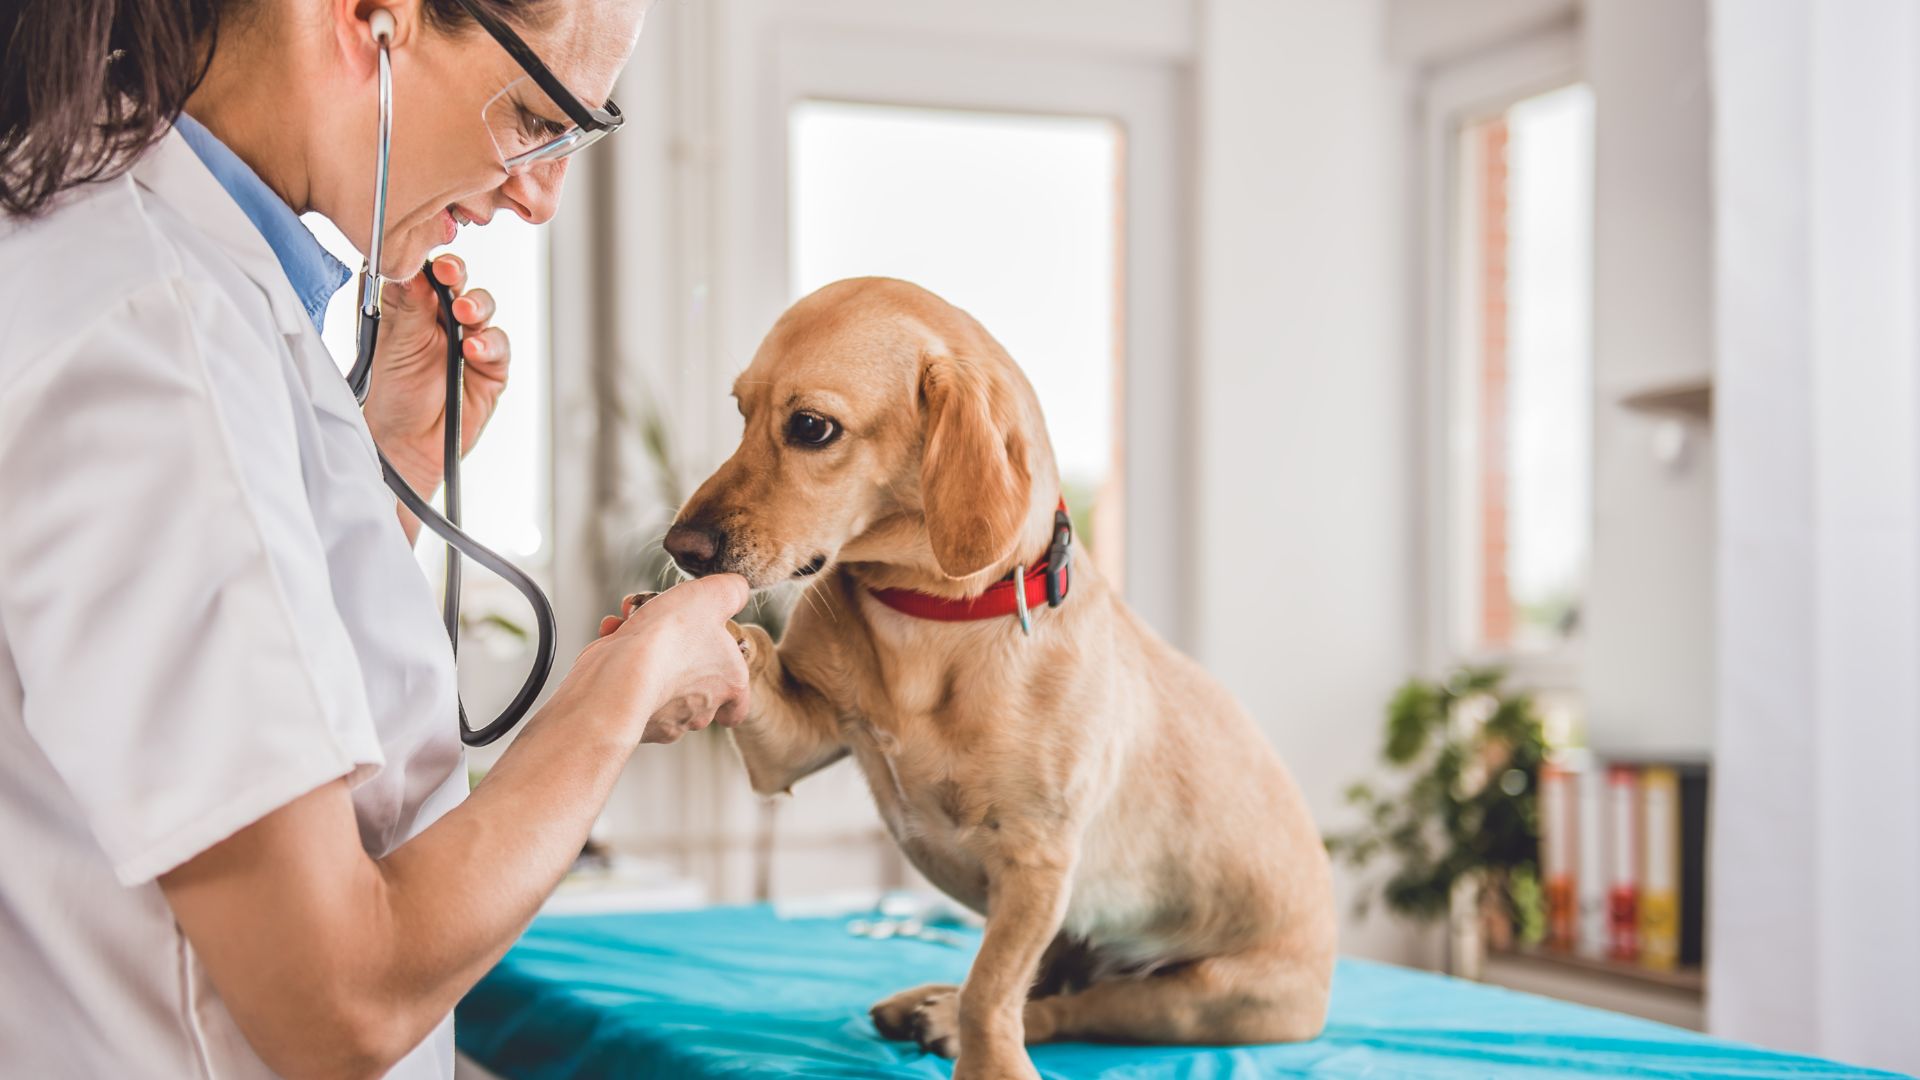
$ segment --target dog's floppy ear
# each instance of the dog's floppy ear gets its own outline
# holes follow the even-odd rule
[[[928,355],[923,362],[920,389],[925,427],[921,480],[926,524],[934,556],[943,572],[954,579],[974,575],[1007,557],[1017,543],[1027,515],[1031,482],[1024,438],[1013,418],[1011,398],[1003,395],[997,402],[989,372],[963,355]]]

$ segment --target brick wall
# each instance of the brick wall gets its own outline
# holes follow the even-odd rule
[[[1508,293],[1508,126],[1502,118],[1478,126],[1480,176],[1477,185],[1480,195],[1480,316],[1479,443],[1480,582],[1481,644],[1504,647],[1512,642],[1514,619],[1507,573],[1508,535],[1507,477]]]

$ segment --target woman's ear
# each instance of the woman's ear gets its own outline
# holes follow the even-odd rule
[[[329,0],[328,6],[335,46],[348,61],[355,75],[371,78],[375,70],[377,47],[375,43],[376,31],[386,28],[390,34],[390,47],[396,49],[407,47],[419,29],[421,10],[419,0]]]
[[[933,553],[942,571],[951,578],[968,577],[992,566],[1010,555],[1020,536],[1029,508],[1031,479],[1026,459],[1026,439],[1013,419],[1010,401],[995,403],[990,374],[964,356],[930,354],[923,363],[920,386],[925,435],[920,477],[925,519]]]

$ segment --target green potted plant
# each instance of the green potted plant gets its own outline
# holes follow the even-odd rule
[[[1481,920],[1485,941],[1499,949],[1515,939],[1535,943],[1544,931],[1543,899],[1538,872],[1538,782],[1549,749],[1531,696],[1506,689],[1504,670],[1465,666],[1439,681],[1411,679],[1396,692],[1387,709],[1382,760],[1393,780],[1355,782],[1345,797],[1361,813],[1358,827],[1326,836],[1328,851],[1337,860],[1362,871],[1379,860],[1392,864],[1386,877],[1369,884],[1355,903],[1362,914],[1376,898],[1397,914],[1424,922],[1451,915]],[[1455,954],[1448,965],[1458,970],[1468,959]]]

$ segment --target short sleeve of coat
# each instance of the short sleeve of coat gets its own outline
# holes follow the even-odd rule
[[[225,297],[208,285],[175,277],[141,285],[64,343],[18,366],[14,385],[0,388],[0,627],[20,674],[26,731],[54,767],[125,885],[149,881],[302,794],[342,776],[365,777],[383,764],[359,665],[331,591],[326,556],[306,498],[287,371]]]

